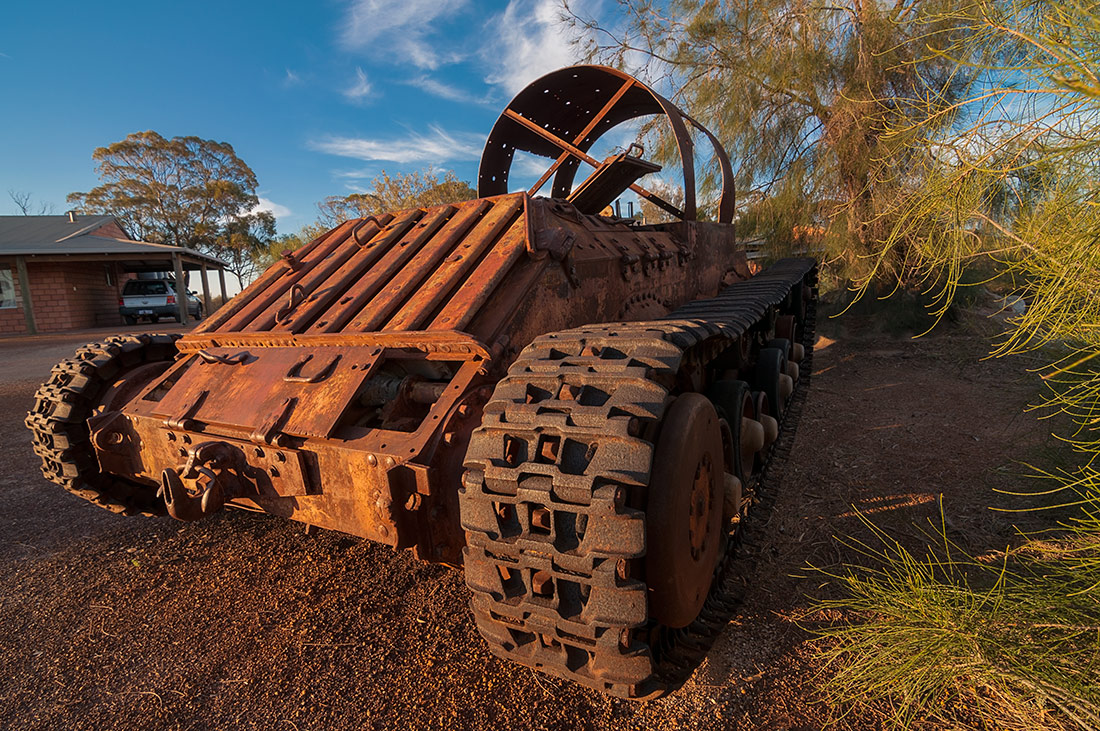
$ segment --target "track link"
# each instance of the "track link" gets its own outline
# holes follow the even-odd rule
[[[181,336],[174,334],[113,336],[81,347],[73,357],[54,366],[48,379],[36,392],[34,406],[25,419],[25,424],[32,431],[34,452],[41,458],[43,476],[72,493],[110,511],[127,515],[164,515],[164,502],[156,497],[156,488],[138,484],[101,472],[90,438],[87,421],[114,385],[127,374],[142,366],[163,363],[168,366],[177,354],[176,341]]]
[[[480,631],[496,655],[619,696],[638,699],[658,696],[681,685],[691,675],[734,611],[746,578],[744,565],[756,548],[746,538],[770,506],[777,467],[789,450],[809,381],[815,298],[810,297],[801,326],[806,351],[796,389],[785,409],[780,432],[754,482],[745,487],[751,509],[732,525],[709,594],[695,623],[674,631],[649,619],[645,576],[647,487],[662,415],[677,391],[691,390],[694,375],[714,365],[743,334],[763,337],[778,309],[816,281],[816,263],[811,259],[786,259],[748,281],[731,286],[713,299],[694,302],[657,321],[595,325],[544,335],[525,348],[496,388],[468,448],[460,506],[467,542],[464,556],[472,610]]]

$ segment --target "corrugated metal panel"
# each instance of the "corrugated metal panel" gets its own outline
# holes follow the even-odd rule
[[[237,298],[233,313],[201,328],[200,332],[239,332],[330,333],[463,328],[487,301],[526,250],[525,194],[514,194],[398,213],[391,217],[353,220],[317,239],[296,254],[293,261],[277,264]]]

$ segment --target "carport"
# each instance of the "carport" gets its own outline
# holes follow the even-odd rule
[[[210,288],[210,270],[217,271],[222,303],[226,300],[225,263],[216,258],[191,249],[131,240],[112,216],[0,216],[0,273],[9,279],[13,269],[16,276],[8,296],[7,312],[13,314],[17,306],[23,310],[23,326],[11,323],[0,331],[35,333],[118,323],[117,304],[126,275],[151,272],[174,272],[179,317],[182,323],[188,323],[185,272],[199,272],[203,286],[204,310],[208,315],[214,311]]]

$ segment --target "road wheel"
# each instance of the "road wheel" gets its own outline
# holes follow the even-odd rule
[[[124,320],[126,324],[132,326],[137,324],[137,317],[130,315],[125,315]]]
[[[714,407],[706,397],[696,392],[680,395],[666,413],[654,454],[646,516],[647,524],[646,575],[651,616],[659,623],[674,628],[685,627],[695,620],[709,592],[722,541],[722,522],[724,499],[724,467],[723,448],[718,416]]]

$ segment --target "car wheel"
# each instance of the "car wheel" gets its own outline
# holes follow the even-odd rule
[[[132,326],[137,324],[137,317],[130,315],[125,315],[124,318],[125,324]]]
[[[149,317],[151,324],[155,324],[159,323],[160,319],[160,317],[156,315],[154,315]]]
[[[200,305],[200,307],[196,309],[193,315],[193,318],[196,322],[201,320],[203,315],[202,309]]]

